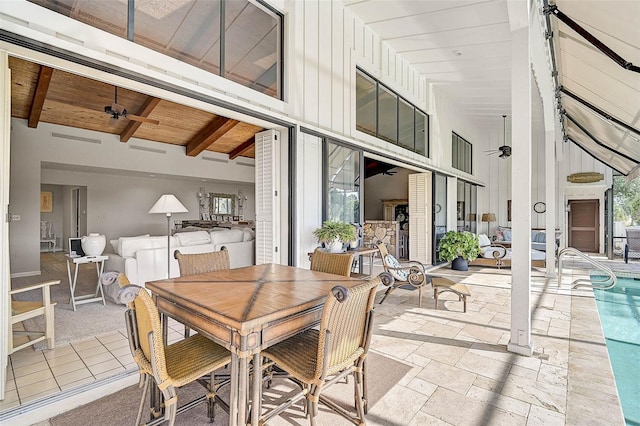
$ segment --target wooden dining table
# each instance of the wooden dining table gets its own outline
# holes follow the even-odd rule
[[[363,280],[277,264],[259,265],[150,282],[145,285],[152,293],[161,313],[177,320],[229,349],[232,355],[230,372],[231,376],[229,409],[230,425],[257,425],[261,413],[262,381],[259,367],[262,363],[261,350],[318,324],[320,320],[325,299],[330,290],[337,285],[349,288],[363,282]],[[249,395],[251,360],[256,372]]]

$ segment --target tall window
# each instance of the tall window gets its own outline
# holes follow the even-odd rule
[[[428,156],[429,149],[428,142],[428,115],[418,109],[412,104],[378,81],[361,70],[357,68],[356,73],[356,129],[425,156]]]
[[[472,145],[454,132],[452,134],[452,167],[467,173],[472,174]]]
[[[477,207],[477,185],[459,180],[457,182],[457,211],[456,215],[458,231],[468,231],[474,233],[477,231]]]
[[[243,0],[181,0],[171,1],[149,0],[111,0],[89,1],[67,0],[28,0],[34,3],[159,52],[276,98],[282,99],[282,50],[283,17],[265,4],[260,2]]]
[[[360,198],[360,175],[361,151],[356,150],[327,141],[325,145],[325,159],[324,163],[326,180],[325,220],[349,223],[360,223],[361,217]]]
[[[433,259],[433,263],[436,264],[441,262],[439,251],[438,249],[439,243],[447,231],[447,180],[446,176],[438,173],[434,173],[432,182],[433,188],[433,234],[435,237],[433,240],[433,252],[435,255]]]

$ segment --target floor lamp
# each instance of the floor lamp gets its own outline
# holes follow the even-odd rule
[[[496,217],[494,213],[483,213],[481,219],[482,222],[487,222],[487,236],[489,236],[490,228],[490,223],[496,221]]]
[[[150,214],[156,214],[161,213],[166,214],[167,220],[167,278],[170,278],[170,227],[170,220],[172,213],[187,213],[188,211],[182,203],[172,194],[163,194],[148,212]]]

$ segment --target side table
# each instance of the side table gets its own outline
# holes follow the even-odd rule
[[[106,306],[102,284],[100,278],[104,269],[104,263],[109,257],[105,255],[95,256],[73,257],[69,255],[66,255],[67,268],[70,290],[70,303],[74,311],[76,311],[76,305],[100,301]],[[78,270],[79,264],[86,264],[88,263],[95,263],[98,280],[97,281],[95,293],[86,295],[76,296],[75,291],[77,283]],[[72,262],[75,266],[73,276],[72,278],[71,266]]]

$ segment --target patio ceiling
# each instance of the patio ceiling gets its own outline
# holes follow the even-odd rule
[[[482,1],[419,1],[347,0],[346,5],[427,80],[440,88],[451,98],[455,109],[472,119],[498,124],[502,114],[510,115],[511,108],[510,49],[510,29],[508,4],[505,0]],[[625,175],[639,173],[640,153],[640,73],[620,66],[557,17],[550,15],[559,87],[565,89],[560,96],[560,107],[567,115],[564,120],[566,138],[596,158]],[[640,62],[640,26],[637,21],[640,14],[640,1],[634,0],[590,1],[556,0],[557,7],[625,60],[637,66]]]

